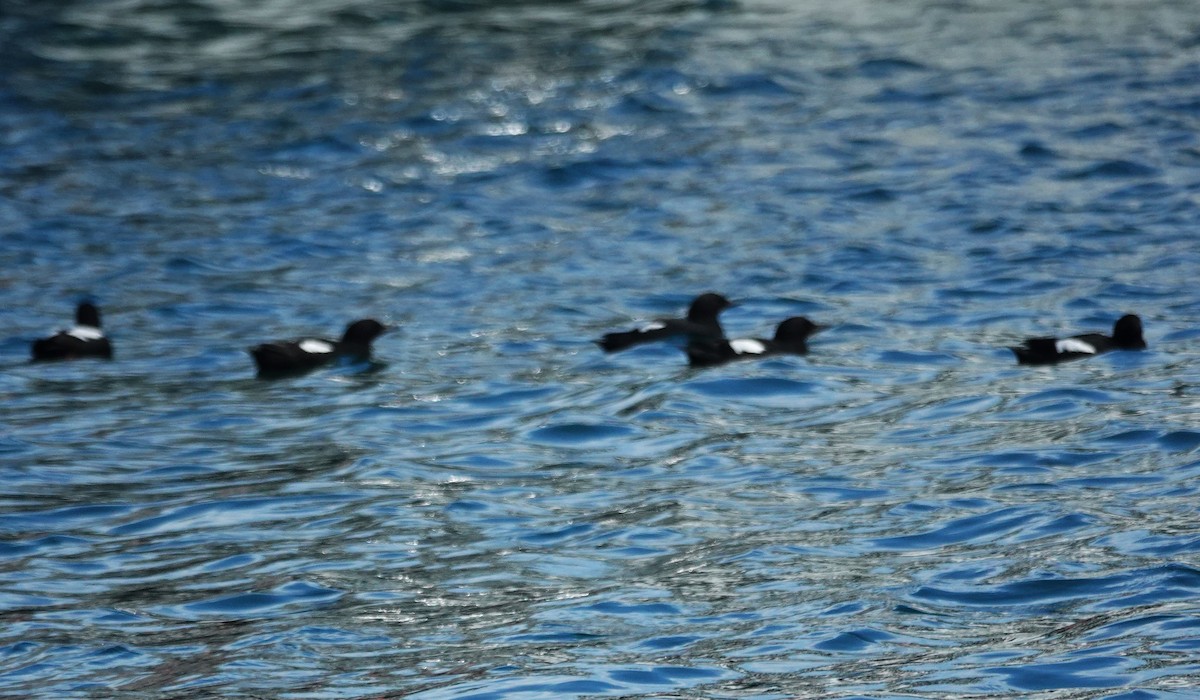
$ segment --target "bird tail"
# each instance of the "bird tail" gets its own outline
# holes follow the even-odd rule
[[[686,347],[686,351],[689,361],[689,365],[696,367],[711,366],[721,364],[734,358],[736,354],[728,342],[723,340],[715,341],[692,340]]]
[[[275,372],[284,371],[293,368],[292,358],[286,349],[274,344],[263,344],[250,348],[249,352],[253,358],[260,372]]]
[[[637,344],[641,333],[635,329],[631,331],[609,333],[594,342],[607,353],[616,352],[627,348]]]

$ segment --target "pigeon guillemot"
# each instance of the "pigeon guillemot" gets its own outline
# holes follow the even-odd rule
[[[651,322],[640,328],[623,332],[608,333],[595,342],[606,352],[615,352],[640,344],[682,337],[689,339],[722,339],[724,334],[718,320],[719,313],[735,304],[718,293],[706,293],[697,297],[691,304],[685,319],[662,319]]]
[[[1121,317],[1114,325],[1113,333],[1111,337],[1098,333],[1083,334],[1061,339],[1051,337],[1031,338],[1024,341],[1023,345],[1010,347],[1016,356],[1019,364],[1039,365],[1049,364],[1091,356],[1114,350],[1137,350],[1146,349],[1147,345],[1143,337],[1142,322],[1138,316],[1130,314]]]
[[[32,359],[36,361],[76,359],[86,357],[112,358],[112,347],[109,339],[105,337],[101,328],[100,313],[96,306],[88,302],[84,302],[77,305],[75,326],[69,329],[59,331],[53,336],[36,340],[32,343]]]
[[[382,324],[372,319],[356,320],[349,325],[340,341],[308,338],[291,341],[280,341],[257,345],[249,350],[255,361],[260,377],[304,372],[342,358],[354,361],[370,359],[372,341],[387,330]]]
[[[804,317],[791,317],[778,324],[774,339],[742,338],[728,340],[718,339],[704,339],[691,341],[686,348],[690,366],[708,366],[720,364],[732,360],[782,354],[802,355],[808,353],[807,338],[824,328]]]

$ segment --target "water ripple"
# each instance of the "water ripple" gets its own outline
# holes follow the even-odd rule
[[[0,286],[6,317],[0,359],[0,693],[11,697],[216,696],[336,698],[1184,696],[1197,675],[1198,347],[1195,64],[1194,7],[1170,0],[1066,13],[1028,2],[760,3],[604,0],[570,3],[419,3],[7,2],[0,25]],[[692,369],[677,345],[604,354],[590,342],[609,330],[677,314],[706,289],[735,299],[721,320],[731,337],[764,337],[790,315],[822,323],[808,353]],[[375,344],[375,360],[270,382],[256,380],[245,348],[267,339],[330,334],[367,315],[392,328]],[[1150,348],[1048,367],[1018,367],[1008,347],[1027,337],[1103,330],[1128,311],[1142,315]],[[82,297],[96,300],[118,351],[112,362],[29,363],[29,342],[62,324]]]

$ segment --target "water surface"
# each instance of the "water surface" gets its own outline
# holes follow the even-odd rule
[[[1190,698],[1198,676],[1200,366],[1197,362],[1200,25],[1191,2],[674,2],[176,2],[9,2],[0,7],[0,101],[0,474],[0,693],[50,697],[252,696],[289,698],[838,697]],[[589,342],[603,332],[680,310],[707,289],[740,302],[722,317],[731,335],[766,336],[781,318],[803,314],[832,327],[812,340],[810,355],[692,370],[675,347],[646,347],[607,357]],[[365,315],[388,322],[374,366],[342,367],[281,381],[257,381],[245,347],[267,339],[338,332]],[[1142,315],[1151,349],[1050,368],[1019,368],[1005,347],[1028,335],[1104,330],[1127,311]],[[27,348],[88,295],[100,304],[117,351],[114,361],[28,365]]]

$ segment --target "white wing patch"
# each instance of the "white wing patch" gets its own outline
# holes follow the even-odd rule
[[[763,354],[766,349],[765,345],[760,341],[753,339],[734,339],[729,341],[730,347],[738,354]]]
[[[644,325],[639,328],[639,332],[645,333],[663,329],[667,326],[664,323],[656,321],[655,322],[651,322]]]
[[[1055,346],[1056,350],[1060,353],[1068,353],[1073,352],[1077,353],[1096,354],[1096,349],[1092,345],[1081,340],[1073,338],[1069,338],[1056,341]]]
[[[78,325],[65,332],[69,335],[83,341],[98,340],[104,338],[102,331],[98,328],[92,326]]]
[[[325,341],[314,339],[307,339],[300,341],[299,346],[302,351],[312,354],[324,354],[331,353],[335,350],[333,345]]]

